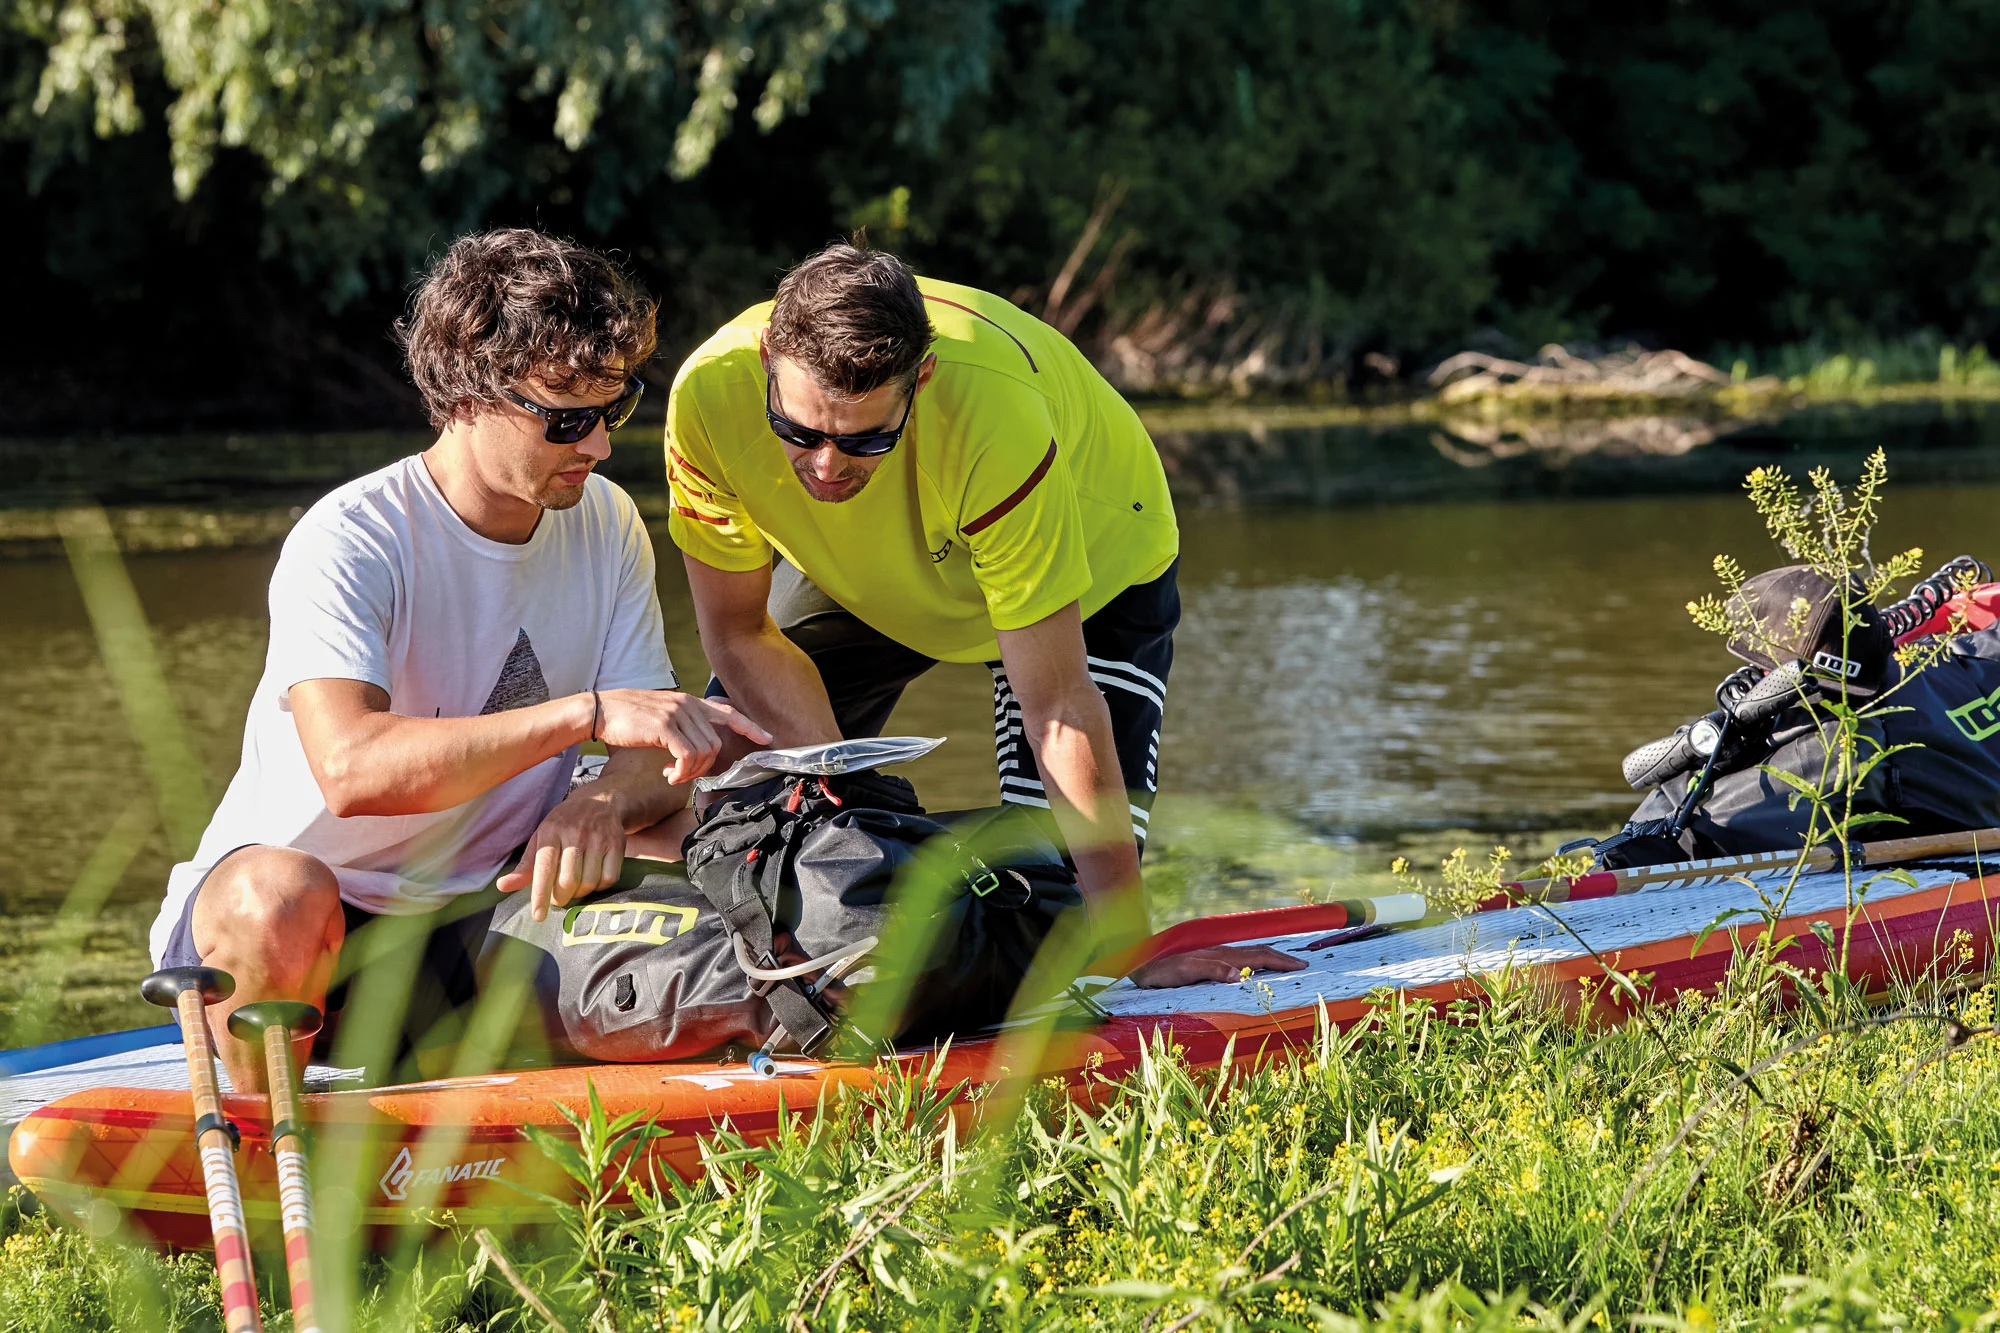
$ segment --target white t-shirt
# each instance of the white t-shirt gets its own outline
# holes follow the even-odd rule
[[[336,817],[327,810],[289,711],[288,689],[301,680],[344,677],[381,686],[397,714],[413,717],[484,715],[594,689],[675,687],[656,590],[654,551],[633,501],[618,486],[593,474],[578,506],[543,513],[532,538],[521,546],[495,542],[472,532],[449,506],[419,455],[343,485],[311,508],[285,541],[269,590],[271,633],[265,668],[248,711],[241,762],[191,861],[175,866],[149,942],[156,961],[199,878],[228,852],[247,844],[286,846],[311,854],[334,869],[344,900],[370,912],[397,915],[428,911],[455,895],[485,887],[565,793],[577,755],[572,746],[458,807],[425,815]]]

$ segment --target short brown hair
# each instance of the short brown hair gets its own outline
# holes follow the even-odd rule
[[[616,384],[632,374],[654,352],[656,303],[612,260],[599,252],[530,229],[496,229],[461,237],[429,267],[416,289],[408,316],[396,326],[410,375],[424,399],[432,425],[438,429],[481,406],[501,403],[499,391],[535,376],[553,392],[566,393],[581,385]]]
[[[766,351],[802,366],[822,390],[835,395],[857,397],[890,382],[914,379],[934,336],[914,274],[897,256],[839,241],[820,250],[788,273],[778,286],[765,340]]]

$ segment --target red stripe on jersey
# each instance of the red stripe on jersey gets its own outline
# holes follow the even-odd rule
[[[1039,373],[1039,369],[1025,345],[1019,338],[989,317],[960,303],[929,294],[924,294],[924,299],[941,303],[966,312],[994,326],[1010,338],[1022,352],[1028,363],[1032,372]]]
[[[1052,440],[1043,459],[1019,488],[981,516],[962,526],[961,530],[965,536],[974,535],[990,526],[1018,506],[1044,478],[1053,464],[1057,454],[1057,444]]]
[[[669,448],[668,457],[671,462],[685,469],[711,486],[719,485],[676,451]]]

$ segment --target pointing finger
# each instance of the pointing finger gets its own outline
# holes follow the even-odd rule
[[[532,881],[532,861],[539,845],[539,833],[536,839],[529,842],[524,848],[520,858],[512,869],[501,875],[495,880],[495,888],[504,893],[512,893],[529,886]]]
[[[718,722],[748,739],[761,744],[770,744],[774,739],[772,734],[752,720],[729,705],[705,701]]]
[[[558,849],[552,845],[544,845],[536,850],[534,865],[531,904],[531,915],[537,923],[546,920],[558,867]]]

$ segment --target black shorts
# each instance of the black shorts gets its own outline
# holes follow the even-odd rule
[[[1117,756],[1127,788],[1134,836],[1143,851],[1157,786],[1159,736],[1180,608],[1176,562],[1157,578],[1126,589],[1082,623],[1088,669],[1108,704]],[[906,685],[936,664],[936,660],[892,640],[844,609],[787,561],[776,562],[768,608],[776,625],[813,660],[825,684],[837,724],[845,737],[879,736]],[[1049,804],[1035,760],[1024,733],[1020,709],[1001,663],[992,662],[996,748],[1002,801],[1047,811]],[[713,678],[706,692],[713,698],[725,692]]]
[[[376,915],[342,900],[346,937],[326,1001],[326,1021],[312,1048],[316,1060],[332,1055],[344,1011],[352,1007],[352,996],[365,988],[372,997],[399,997],[381,1012],[400,1012],[394,1039],[382,1054],[363,1061],[372,1066],[399,1066],[413,1053],[454,1040],[464,1014],[478,999],[478,964],[498,894],[491,888],[457,897],[433,912],[407,916]],[[202,875],[170,933],[161,962],[162,968],[199,965],[202,961],[192,939],[192,912],[206,882],[237,848]],[[373,1023],[373,1014],[356,1016]]]

